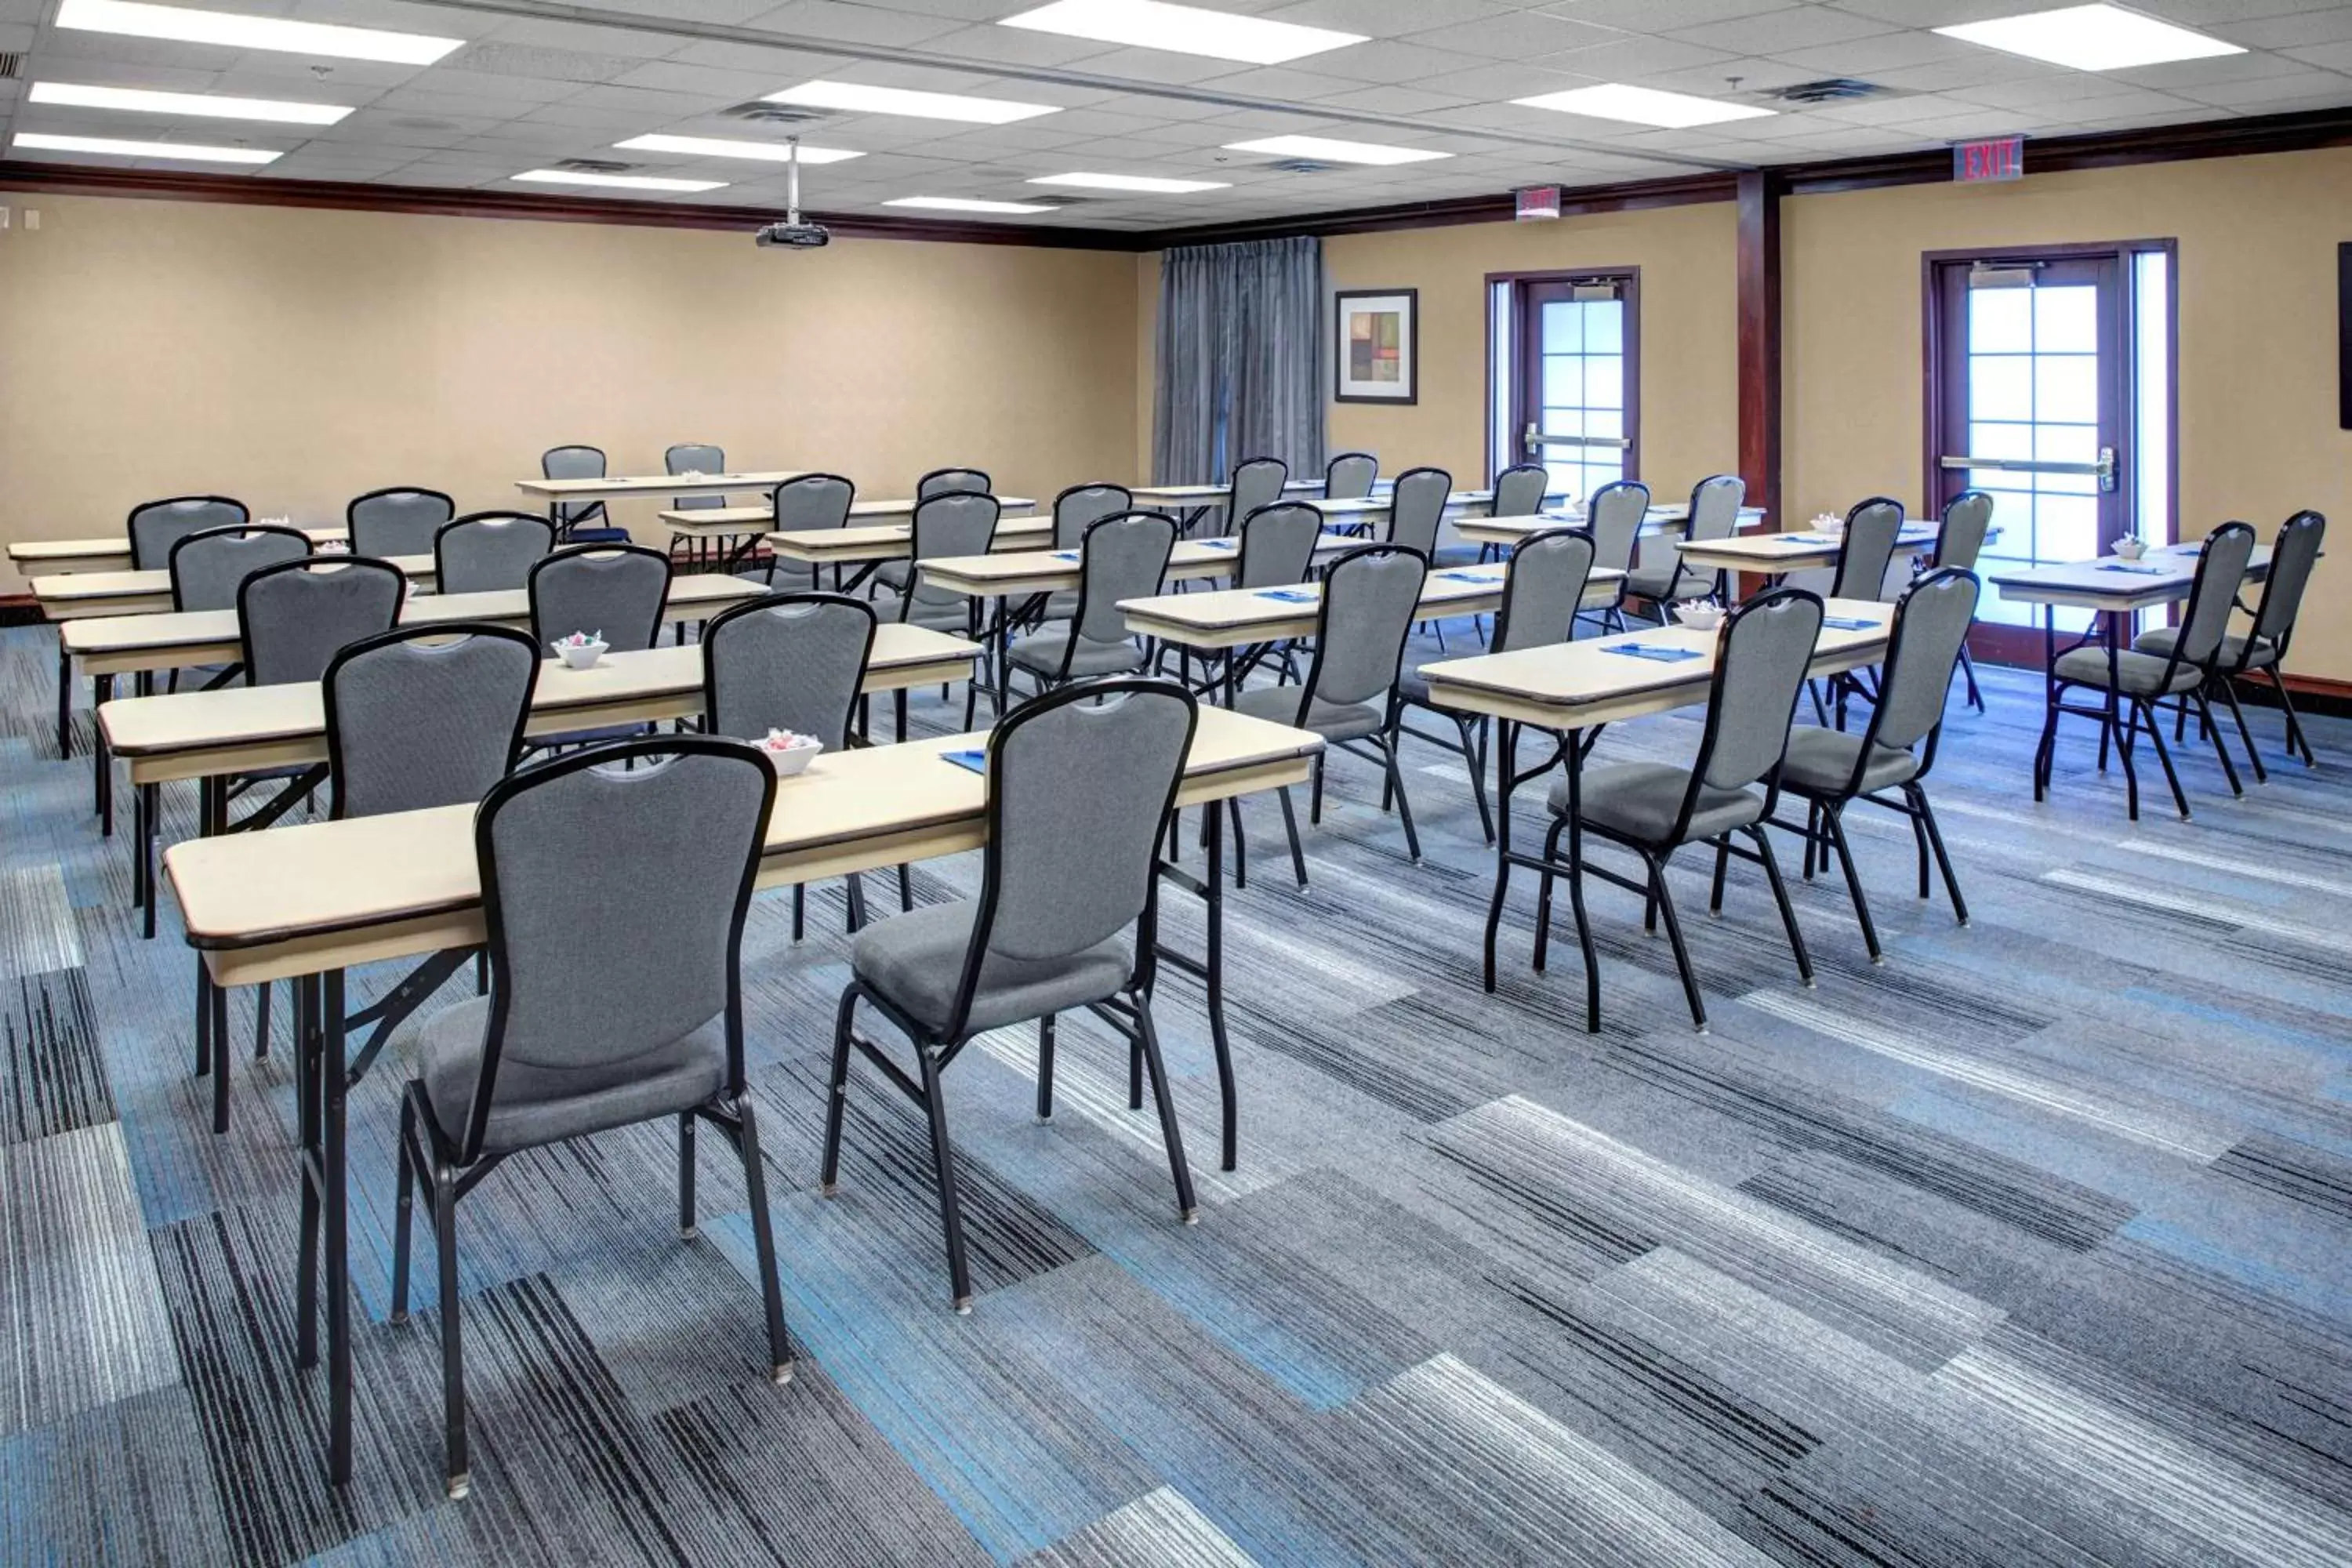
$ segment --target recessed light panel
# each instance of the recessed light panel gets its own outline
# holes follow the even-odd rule
[[[1031,178],[1027,183],[1034,184],[1156,194],[1189,194],[1229,187],[1230,183],[1108,174],[1072,173]]]
[[[257,165],[271,163],[282,155],[280,152],[257,149],[41,133],[21,132],[13,137],[13,150],[79,153],[114,156]]]
[[[892,207],[1005,215],[1030,215],[1050,213],[1059,209],[1055,205],[937,196],[917,195],[888,200],[881,205]]]
[[[1281,135],[1225,145],[1225,150],[1329,162],[1388,166],[1449,158],[1452,153],[1385,144],[1367,143],[1307,135]]]
[[[992,124],[1010,123],[1057,111],[1057,106],[817,79],[768,96],[768,101],[845,110]]]
[[[1042,7],[1001,19],[1000,25],[1104,42],[1265,65],[1277,64],[1365,41],[1365,36],[1152,0],[1055,0]]]
[[[1678,129],[1773,115],[1772,110],[1714,99],[1621,84],[1606,84],[1512,100],[1521,106],[1664,128]]]
[[[614,144],[616,150],[668,153],[677,154],[790,163],[790,148],[784,143],[649,133]],[[805,166],[845,162],[865,155],[858,152],[803,146],[798,149],[798,161]]]
[[[152,5],[131,0],[62,0],[56,24],[62,28],[316,56],[422,65],[431,64],[461,47],[466,40],[289,20],[283,18]]]
[[[698,193],[724,188],[728,182],[708,181],[652,176],[594,174],[556,169],[539,169],[520,173],[509,178],[521,182],[607,187],[631,190],[683,193]]]
[[[2089,71],[2109,70],[2247,52],[2243,48],[2181,26],[2106,5],[2089,5],[1936,28],[1937,34],[2054,64]]]
[[[35,82],[28,90],[29,102],[197,117],[317,125],[333,125],[353,111],[350,107],[50,82]]]

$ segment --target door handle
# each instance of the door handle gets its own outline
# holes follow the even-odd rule
[[[1523,439],[1526,451],[1535,453],[1547,447],[1559,446],[1623,450],[1631,448],[1631,438],[1546,434],[1534,424],[1528,424],[1524,431]]]
[[[2117,454],[2113,447],[2102,447],[2095,460],[2088,462],[2025,459],[1946,454],[1938,459],[1942,469],[1982,469],[2007,472],[2033,473],[2096,477],[2100,492],[2113,492],[2116,487]]]

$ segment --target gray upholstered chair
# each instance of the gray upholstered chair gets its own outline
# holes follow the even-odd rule
[[[731,606],[706,624],[701,641],[705,731],[757,742],[775,729],[814,736],[832,753],[862,742],[852,721],[861,701],[876,627],[876,615],[866,602],[837,594],[773,594]],[[846,881],[849,931],[857,931],[866,921],[862,877],[853,874]],[[805,932],[806,886],[793,884],[793,938],[798,942]],[[899,871],[902,907],[912,905],[906,868]]]
[[[454,500],[446,493],[428,489],[394,487],[370,491],[352,500],[346,507],[346,522],[350,552],[355,555],[383,559],[432,554],[436,534],[456,516]]]
[[[1307,501],[1281,501],[1255,509],[1244,516],[1239,531],[1241,542],[1235,586],[1252,588],[1294,585],[1307,582],[1325,528],[1321,512]]]
[[[1707,842],[1717,850],[1710,909],[1719,913],[1728,860],[1734,855],[1763,866],[1805,984],[1813,984],[1811,963],[1763,823],[1776,806],[1793,714],[1822,625],[1823,603],[1809,591],[1784,587],[1754,597],[1734,610],[1718,631],[1708,710],[1695,759],[1687,768],[1666,763],[1628,763],[1572,771],[1553,786],[1547,802],[1555,818],[1545,841],[1534,965],[1543,967],[1555,878],[1566,878],[1588,980],[1588,1028],[1599,1031],[1597,963],[1584,906],[1581,879],[1591,877],[1644,896],[1644,928],[1653,931],[1662,914],[1696,1028],[1706,1033],[1707,1019],[1664,873],[1674,853],[1685,845]],[[1593,863],[1589,841],[1595,837],[1629,848],[1642,859],[1644,875],[1633,879]],[[1581,852],[1562,858],[1559,840],[1574,826],[1585,840]],[[1733,834],[1746,834],[1754,849],[1735,847]]]
[[[1396,754],[1401,710],[1398,685],[1402,651],[1426,584],[1427,557],[1404,547],[1380,543],[1352,550],[1333,562],[1324,578],[1312,660],[1305,682],[1240,691],[1231,705],[1240,712],[1319,733],[1328,744],[1315,763],[1310,822],[1320,823],[1324,765],[1333,750],[1345,750],[1380,763],[1399,812],[1411,858],[1418,862],[1421,851]],[[1287,785],[1277,791],[1297,883],[1307,883],[1303,851]],[[1246,875],[1241,864],[1240,836],[1236,831],[1237,875]]]
[[[1950,566],[1973,573],[1989,535],[1995,507],[1994,498],[1984,491],[1964,490],[1946,503],[1940,515],[1937,538],[1927,565],[1931,568]],[[1975,676],[1972,659],[1965,644],[1958,657],[1969,704],[1981,713],[1986,707]]]
[[[1413,550],[1434,560],[1439,529],[1453,486],[1452,476],[1444,469],[1427,466],[1410,468],[1397,478],[1391,492],[1391,511],[1387,542]]]
[[[824,1193],[835,1191],[853,1047],[928,1113],[955,1310],[969,1311],[973,1289],[963,1238],[942,1076],[975,1036],[1035,1019],[1039,1035],[1038,1116],[1052,1117],[1055,1016],[1083,1008],[1130,1042],[1130,1064],[1147,1068],[1183,1219],[1192,1221],[1197,1202],[1151,1015],[1157,910],[1157,846],[1184,770],[1197,715],[1193,698],[1174,683],[1137,679],[1068,687],[1020,706],[992,731],[986,753],[988,832],[978,897],[930,906],[868,926],[851,947],[852,979],[840,999],[831,1067],[821,1179]],[[910,1067],[856,1026],[859,1004],[882,1016],[911,1047]]]
[[[1717,574],[1684,567],[1679,551],[1664,551],[1672,559],[1635,565],[1626,580],[1626,595],[1649,602],[1662,626],[1669,619],[1669,605],[1680,600],[1715,595]],[[1718,474],[1699,481],[1692,492],[1684,538],[1696,542],[1727,539],[1736,531],[1744,495],[1744,481],[1737,475]]]
[[[1837,599],[1881,601],[1905,518],[1901,501],[1882,496],[1870,498],[1849,508],[1842,533],[1830,595]],[[1869,700],[1876,689],[1874,681],[1860,671],[1842,671],[1831,677],[1829,684],[1840,727],[1843,729],[1849,700],[1857,696]],[[1822,698],[1809,681],[1817,718],[1823,717]]]
[[[614,526],[604,500],[553,503],[550,515],[558,537],[567,542],[626,542],[626,531]],[[604,479],[608,473],[606,456],[601,448],[586,445],[567,445],[551,448],[541,455],[542,477],[549,479]],[[586,527],[593,521],[601,525],[593,528]]]
[[[1158,511],[1129,511],[1089,524],[1082,542],[1081,576],[1068,620],[1020,637],[1006,649],[1007,666],[1028,672],[1042,691],[1073,681],[1135,672],[1145,668],[1150,655],[1129,634],[1119,602],[1160,594],[1179,529],[1174,518]]]
[[[532,563],[527,581],[532,631],[541,647],[575,632],[598,633],[614,652],[640,651],[655,647],[671,582],[670,561],[660,552],[641,545],[580,545],[555,552]]]
[[[180,536],[170,548],[167,566],[175,612],[236,609],[240,585],[248,575],[268,566],[309,558],[313,551],[309,536],[297,530],[271,525],[233,525]]]
[[[713,444],[690,442],[672,445],[664,451],[665,473],[670,476],[722,474],[727,471],[724,449]],[[715,558],[730,558],[740,536],[729,535],[714,539],[692,534],[672,533],[668,550],[674,559],[682,555],[698,565]],[[671,510],[723,510],[730,503],[725,494],[699,493],[672,497]]]
[[[1226,509],[1227,532],[1238,532],[1243,522],[1260,509],[1282,501],[1288,479],[1287,464],[1281,459],[1268,457],[1253,458],[1235,466],[1232,473]]]
[[[248,686],[318,682],[337,653],[347,645],[389,631],[396,623],[407,589],[404,574],[388,562],[363,556],[308,557],[288,560],[250,574],[239,586],[236,598],[242,659]]]
[[[1595,542],[1594,569],[1631,574],[1639,540],[1653,500],[1648,487],[1637,481],[1622,480],[1601,485],[1591,493],[1586,503],[1585,524]],[[1622,577],[1614,599],[1599,616],[1605,630],[1624,630],[1622,608],[1627,584]]]
[[[2228,701],[2258,781],[2266,781],[2267,773],[2235,697],[2235,683],[2258,672],[2266,674],[2284,717],[2289,756],[2299,751],[2307,768],[2316,763],[2282,677],[2284,660],[2298,617],[2300,604],[2325,538],[2326,520],[2318,511],[2306,510],[2291,516],[2283,525],[2273,548],[2262,590],[2248,633],[2224,636],[2210,690]],[[2169,653],[2181,633],[2179,627],[2158,627],[2140,634],[2133,645],[2137,651],[2154,654]]]
[[[993,491],[992,480],[985,471],[966,468],[944,468],[929,471],[919,480],[916,498],[919,501],[944,495],[963,493],[988,494]]]
[[[331,659],[321,679],[333,818],[358,817],[480,801],[518,760],[543,656],[528,633],[490,623],[445,622],[404,626],[345,646]]]
[[[1563,527],[1528,534],[1514,546],[1490,651],[1498,653],[1570,642],[1589,580],[1596,546],[1589,531]],[[1399,678],[1400,700],[1408,708],[1418,708],[1442,716],[1455,725],[1456,736],[1448,737],[1402,725],[1402,731],[1465,758],[1486,839],[1490,843],[1496,838],[1486,789],[1488,725],[1486,719],[1433,705],[1427,682],[1416,670]]]
[[[435,1230],[445,1396],[446,1488],[453,1499],[470,1489],[456,1218],[459,1200],[509,1155],[617,1128],[675,1118],[679,1135],[679,1227],[685,1239],[696,1238],[695,1131],[698,1121],[714,1126],[740,1154],[764,1309],[766,1376],[782,1384],[793,1373],[753,1102],[746,1083],[740,944],[776,782],[763,757],[740,741],[676,735],[587,752],[517,773],[495,785],[477,814],[475,835],[489,954],[489,994],[440,1010],[422,1024],[401,1108],[392,1319],[406,1320],[413,1200],[421,1194]]]
[[[1053,548],[1063,550],[1078,548],[1092,523],[1132,510],[1132,495],[1126,487],[1113,483],[1089,483],[1065,488],[1056,497],[1053,508]]]
[[[436,591],[442,595],[516,590],[526,586],[531,567],[554,547],[555,524],[529,513],[495,510],[474,513],[457,519],[436,532],[434,543]]]
[[[167,570],[173,545],[188,534],[247,524],[251,513],[243,502],[222,496],[190,496],[147,502],[132,509],[127,518],[127,531],[134,570]]]
[[[976,639],[980,634],[980,600],[922,583],[914,574],[923,560],[988,553],[992,547],[1002,507],[995,496],[983,492],[949,489],[918,502],[911,520],[908,561],[885,563],[877,576],[898,591],[893,596],[874,598],[877,616]],[[978,684],[968,684],[964,726],[970,729],[975,714]]]
[[[1872,962],[1883,963],[1882,950],[1843,827],[1843,809],[1857,799],[1895,811],[1911,819],[1919,853],[1919,897],[1929,897],[1928,864],[1931,849],[1960,925],[1968,924],[1967,909],[1923,784],[1935,761],[1952,677],[1975,615],[1980,591],[1977,577],[1957,567],[1935,568],[1906,589],[1894,608],[1887,656],[1869,724],[1861,734],[1803,725],[1792,730],[1780,775],[1781,787],[1806,804],[1804,875],[1808,881],[1833,852],[1842,868]]]
[[[1507,468],[1496,477],[1489,515],[1499,518],[1515,518],[1538,515],[1552,486],[1548,469],[1539,463],[1522,463]]]
[[[2231,521],[2215,529],[2203,543],[2178,634],[2161,652],[2080,645],[2058,655],[2049,674],[2043,729],[2034,761],[2035,800],[2044,799],[2052,774],[2059,719],[2065,714],[2095,718],[2100,723],[2102,761],[2112,742],[2126,775],[2128,816],[2138,819],[2138,788],[2133,750],[2138,732],[2144,728],[2152,742],[2182,819],[2190,817],[2189,806],[2157,721],[2158,705],[2168,699],[2195,703],[2234,795],[2243,792],[2205,696],[2220,672],[2229,624],[2254,544],[2254,531],[2243,522]],[[2096,707],[2068,704],[2065,694],[2076,687],[2100,694]]]
[[[1370,454],[1352,451],[1333,456],[1327,464],[1323,499],[1332,500],[1362,499],[1370,496],[1378,473],[1378,459]]]
[[[772,495],[772,529],[780,532],[836,531],[847,525],[856,496],[854,481],[831,473],[803,473],[775,486]],[[771,555],[764,568],[745,570],[738,574],[777,590],[801,592],[815,588],[817,570],[812,565]]]

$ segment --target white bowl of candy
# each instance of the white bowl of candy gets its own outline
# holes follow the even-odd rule
[[[1841,515],[1824,512],[1816,516],[1811,521],[1810,531],[1832,535],[1842,534],[1845,526],[1845,519]]]
[[[1677,605],[1674,612],[1676,618],[1682,625],[1701,632],[1713,631],[1725,620],[1726,612],[1722,606],[1706,601],[1692,601]]]
[[[598,633],[575,632],[550,645],[568,669],[583,670],[594,666],[610,646]]]
[[[778,777],[791,777],[803,772],[824,748],[824,742],[817,737],[784,730],[771,729],[764,739],[758,743]]]

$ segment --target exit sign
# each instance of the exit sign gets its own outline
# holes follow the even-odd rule
[[[2022,136],[1959,142],[1953,147],[1953,179],[1959,184],[2019,180],[2024,174]]]
[[[1519,221],[1556,219],[1561,216],[1560,188],[1556,185],[1518,188],[1515,193],[1516,201],[1515,216]]]

